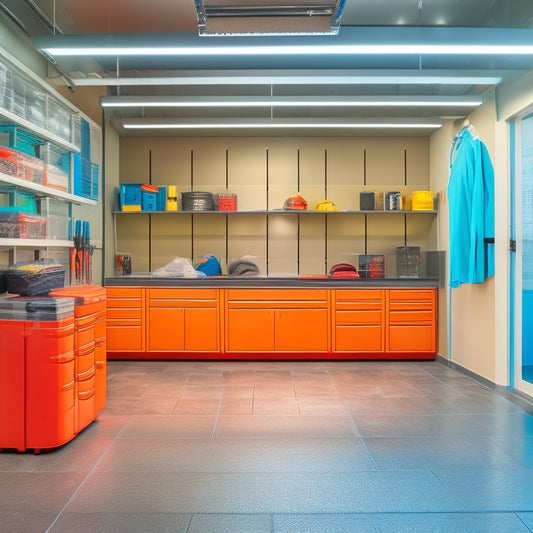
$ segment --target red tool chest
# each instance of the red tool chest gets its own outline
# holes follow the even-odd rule
[[[75,362],[74,345],[74,301],[70,299],[40,298],[5,298],[0,303],[0,448],[14,448],[20,451],[28,449],[40,450],[59,446],[71,440],[76,434]]]
[[[107,370],[106,357],[106,291],[103,287],[94,285],[79,285],[52,290],[50,296],[58,298],[74,298],[75,334],[76,370],[76,383],[78,406],[78,414],[77,426],[79,432],[93,421],[98,413],[105,407]]]

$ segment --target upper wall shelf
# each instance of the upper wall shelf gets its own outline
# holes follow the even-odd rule
[[[46,129],[35,124],[0,106],[0,112],[1,122],[15,124],[23,128],[32,132],[41,139],[49,141],[71,152],[80,152],[80,148],[74,144],[51,132]]]
[[[72,203],[97,206],[97,201],[92,200],[56,189],[19,178],[14,177],[0,172],[0,182],[16,186],[43,196],[56,198],[66,200]]]
[[[128,211],[114,210],[113,214],[139,215],[154,214],[242,214],[301,214],[305,215],[322,214],[332,215],[341,214],[426,214],[437,214],[437,210],[348,210],[327,211],[311,210],[292,210],[277,209],[273,210],[243,210],[231,211],[227,210],[215,211],[184,211],[180,210],[176,211]]]

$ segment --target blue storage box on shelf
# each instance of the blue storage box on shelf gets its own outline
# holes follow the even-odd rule
[[[98,200],[99,194],[99,189],[98,185],[99,181],[99,165],[91,161],[84,158],[79,154],[75,152],[73,159],[74,192],[74,194],[80,196],[93,200]]]
[[[0,125],[0,145],[8,147],[35,157],[35,147],[43,141],[15,125]]]
[[[124,184],[120,186],[120,209],[123,211],[140,211],[142,206],[142,197],[141,184]]]
[[[153,192],[142,191],[142,211],[157,211],[157,193]]]
[[[17,186],[0,186],[0,211],[7,212],[11,212],[15,211],[33,214],[37,214],[37,203],[34,194],[28,193],[24,191],[20,191]]]
[[[167,198],[167,187],[165,186],[159,186],[159,190],[157,194],[157,211],[164,211],[166,210]]]

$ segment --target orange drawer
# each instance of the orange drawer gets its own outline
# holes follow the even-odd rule
[[[422,301],[418,302],[391,302],[388,309],[392,312],[397,312],[420,311],[426,311],[431,312],[434,308],[434,304],[431,302],[427,302]]]
[[[362,310],[360,311],[369,310],[381,310],[383,306],[381,301],[363,301],[361,302],[337,302],[335,306],[335,310],[339,311]]]
[[[117,288],[119,287],[113,288],[110,287],[106,288],[107,298],[135,298],[142,299],[143,291],[145,289],[135,288]]]
[[[232,289],[226,291],[228,303],[250,301],[276,302],[296,301],[294,302],[305,301],[307,302],[312,301],[327,303],[328,299],[328,291],[319,289]]]
[[[93,341],[94,341],[95,335],[94,327],[95,321],[95,315],[89,315],[88,317],[75,318],[75,345],[77,349]]]
[[[415,310],[411,311],[391,311],[389,315],[389,320],[390,324],[397,324],[420,323],[427,323],[431,324],[434,318],[434,314],[432,310]]]
[[[218,297],[218,289],[183,289],[179,288],[175,289],[171,288],[165,288],[163,289],[148,289],[148,295],[151,301],[155,299],[174,301],[172,300],[200,300],[217,301]]]
[[[336,302],[355,302],[359,303],[364,302],[373,302],[380,303],[382,300],[382,291],[378,289],[351,289],[347,290],[335,290],[335,298]]]
[[[391,303],[396,302],[426,302],[433,303],[435,296],[435,290],[431,289],[412,289],[408,290],[398,289],[391,289],[389,292],[389,300]]]
[[[380,324],[371,326],[340,326],[335,329],[335,352],[383,352],[383,330]]]
[[[389,350],[393,352],[429,352],[434,353],[436,349],[435,333],[433,327],[429,326],[415,325],[407,326],[391,326],[389,329]]]
[[[96,313],[100,311],[105,310],[106,306],[106,300],[101,300],[103,301],[89,303],[81,305],[75,305],[74,314],[75,317],[82,317],[91,314]]]
[[[381,310],[343,311],[337,310],[335,314],[335,321],[337,325],[347,325],[370,324],[381,324],[383,315]]]
[[[107,309],[112,308],[142,308],[142,300],[135,298],[128,299],[128,298],[120,298],[115,299],[107,299]]]
[[[138,351],[143,349],[143,330],[139,323],[119,324],[116,325],[108,323],[106,342],[107,351]]]
[[[215,300],[197,300],[163,299],[150,299],[148,303],[150,309],[157,308],[215,308],[218,306],[218,302]]]
[[[85,392],[89,391],[94,388],[95,382],[95,366],[89,369],[82,374],[78,374],[78,392]]]
[[[98,313],[95,318],[94,331],[94,335],[96,339],[99,338],[105,337],[106,319],[106,313],[105,309]]]
[[[78,379],[85,379],[81,377],[79,377],[89,370],[94,368],[95,341],[92,342],[82,347],[77,353],[77,369]]]
[[[106,317],[107,321],[120,320],[138,320],[142,319],[142,308],[122,308],[120,309],[108,309]]]

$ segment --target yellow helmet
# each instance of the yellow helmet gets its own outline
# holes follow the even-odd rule
[[[328,200],[321,200],[315,203],[314,210],[319,211],[337,211],[338,209],[332,201]]]

